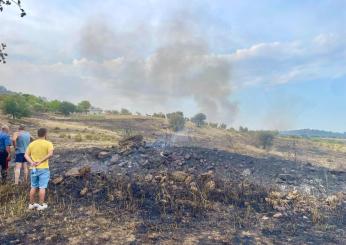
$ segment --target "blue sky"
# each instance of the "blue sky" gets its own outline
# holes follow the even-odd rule
[[[218,0],[166,1],[162,0],[110,1],[69,1],[65,0],[45,1],[39,4],[33,0],[22,1],[28,15],[22,20],[15,8],[9,7],[0,15],[1,21],[0,40],[8,44],[8,64],[0,66],[0,84],[17,91],[28,92],[54,99],[64,99],[76,102],[83,99],[89,99],[94,105],[109,109],[127,108],[145,113],[157,111],[167,112],[179,109],[190,115],[203,110],[211,121],[227,122],[231,126],[247,126],[253,129],[284,129],[311,128],[339,131],[345,131],[346,119],[346,32],[344,27],[346,23],[346,2],[342,0],[261,0],[257,1],[241,0]]]

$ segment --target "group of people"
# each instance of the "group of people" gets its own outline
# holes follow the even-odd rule
[[[11,139],[9,126],[5,125],[2,125],[0,133],[0,162],[2,183],[6,183],[8,181],[9,167],[9,163],[11,159],[11,147],[14,147],[15,156],[14,160],[15,164],[14,171],[14,181],[15,185],[18,185],[20,181],[21,170],[23,169],[23,182],[27,184],[29,172],[30,169],[30,175],[31,185],[29,197],[30,197],[29,209],[45,210],[48,206],[45,200],[46,190],[50,179],[49,160],[53,155],[54,148],[52,143],[47,140],[47,128],[41,128],[37,130],[37,139],[33,138],[28,131],[26,131],[24,126],[19,126],[18,131],[14,133]],[[39,203],[35,202],[35,198],[37,190],[39,191]]]

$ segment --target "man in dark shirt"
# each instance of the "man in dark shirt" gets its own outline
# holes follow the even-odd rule
[[[11,139],[9,133],[9,129],[7,125],[3,125],[0,132],[0,160],[1,172],[2,180],[3,184],[5,182],[7,178],[8,162],[10,159],[10,153]]]

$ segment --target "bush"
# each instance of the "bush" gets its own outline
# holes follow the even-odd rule
[[[83,140],[82,135],[81,134],[77,134],[77,136],[76,134],[74,138],[75,142],[82,142]]]
[[[78,102],[77,109],[80,112],[84,112],[84,113],[88,112],[91,107],[92,107],[90,102],[86,100],[83,101],[82,100],[79,104]]]
[[[201,113],[196,114],[193,118],[192,116],[191,121],[198,127],[200,127],[204,125],[205,123],[206,118],[207,118],[205,114]]]
[[[248,132],[249,131],[247,127],[244,127],[240,126],[239,129],[240,132]]]
[[[259,132],[257,138],[258,136],[258,140],[259,144],[262,148],[263,149],[268,149],[272,147],[273,146],[273,142],[275,137],[275,134],[272,132],[268,131],[261,131],[263,132]]]
[[[158,118],[165,118],[166,117],[164,113],[160,112],[159,113],[155,113],[151,116]]]
[[[219,125],[219,128],[222,129],[227,129],[227,125],[223,123]]]
[[[71,113],[76,112],[76,106],[73,104],[69,102],[65,101],[63,101],[60,105],[59,111],[65,115],[66,116],[70,115]]]
[[[132,115],[132,114],[128,109],[122,108],[120,114],[123,115]]]
[[[209,126],[212,128],[218,128],[218,123],[209,123]]]
[[[185,125],[185,119],[183,113],[178,111],[179,112],[176,112],[170,113],[166,115],[168,119],[169,125],[169,126],[172,130],[176,132],[184,129]]]

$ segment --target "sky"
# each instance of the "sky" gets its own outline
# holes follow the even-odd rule
[[[199,112],[207,113],[208,121],[223,122],[233,127],[246,126],[252,129],[273,129],[282,130],[306,128],[320,129],[344,132],[346,128],[346,29],[346,1],[342,0],[188,0],[129,0],[79,1],[61,0],[47,1],[23,0],[22,4],[27,13],[27,17],[19,18],[20,12],[14,6],[6,7],[1,14],[0,41],[6,43],[9,56],[5,65],[0,65],[0,84],[14,91],[30,93],[52,99],[68,100],[76,103],[87,98],[94,106],[110,109],[126,108],[143,113],[182,111],[189,117]]]

